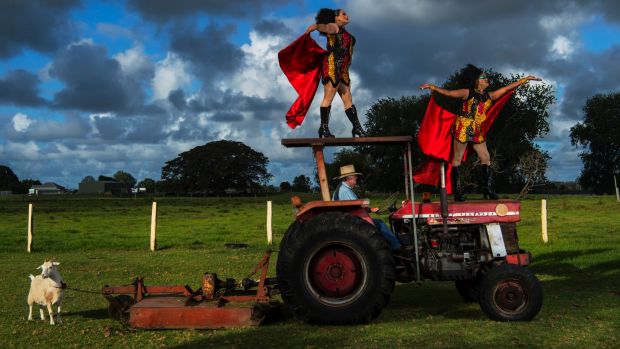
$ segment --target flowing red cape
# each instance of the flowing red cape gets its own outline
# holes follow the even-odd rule
[[[453,144],[452,129],[456,115],[439,106],[435,101],[433,97],[431,97],[424,117],[418,131],[418,143],[421,151],[429,157],[415,170],[413,177],[415,182],[423,184],[432,185],[436,186],[440,184],[441,176],[441,161],[446,161],[446,189],[449,195],[452,193],[451,181],[451,166],[453,154],[452,148]],[[514,92],[514,90],[512,90],[493,103],[487,112],[487,118],[482,124],[482,133],[485,137],[498,115]],[[465,160],[471,144],[469,145],[463,156],[463,161]]]
[[[279,65],[293,87],[299,95],[286,114],[286,121],[289,127],[294,128],[301,125],[307,113],[314,98],[320,79],[322,61],[326,51],[317,44],[311,37],[309,33],[301,36],[288,46],[280,51],[278,54]]]

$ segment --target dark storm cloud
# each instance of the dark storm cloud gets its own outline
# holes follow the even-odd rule
[[[278,20],[260,20],[254,27],[255,31],[259,34],[265,36],[265,35],[282,36],[286,36],[290,31],[282,21]]]
[[[39,91],[38,86],[40,82],[39,78],[35,75],[24,70],[10,70],[4,77],[0,78],[0,104],[11,104],[21,106],[42,106],[47,102],[39,96]]]
[[[141,107],[144,96],[144,92],[139,82],[123,75],[120,64],[117,60],[107,57],[107,51],[105,47],[92,44],[85,42],[71,45],[57,56],[50,70],[50,75],[64,82],[66,87],[55,95],[54,102],[56,107],[68,109],[77,109],[92,112],[121,112]]]
[[[267,2],[252,0],[204,0],[200,1],[192,0],[178,0],[174,1],[166,0],[128,0],[127,5],[130,9],[136,10],[146,19],[157,22],[168,22],[176,17],[191,16],[199,14],[230,17],[234,18],[253,17],[259,17],[266,7],[272,8],[287,4],[303,4],[302,0],[272,0]]]
[[[181,110],[185,109],[187,106],[185,99],[185,94],[183,90],[181,89],[177,89],[172,91],[171,91],[168,96],[168,101],[174,106],[178,109]]]
[[[219,113],[223,111],[232,111],[238,114],[242,112],[251,114],[255,120],[263,121],[270,120],[275,120],[282,117],[282,110],[286,110],[290,106],[287,101],[282,101],[272,97],[264,98],[253,96],[248,96],[228,90],[222,92],[215,89],[207,89],[201,91],[196,98],[193,98],[189,103],[189,108],[194,112],[207,112],[209,111]],[[213,121],[226,121],[226,118],[217,118]]]
[[[58,121],[53,121],[29,117],[31,123],[27,129],[21,132],[14,130],[12,122],[8,121],[5,126],[3,132],[6,139],[16,142],[42,142],[65,141],[69,139],[83,140],[86,139],[90,129],[88,122],[77,114],[70,113],[64,116],[64,120]]]
[[[0,58],[6,58],[20,53],[23,49],[28,48],[41,52],[52,52],[68,41],[72,35],[72,30],[68,15],[70,9],[81,2],[77,0],[64,0],[46,1],[24,0],[7,0],[2,2],[0,13]]]
[[[239,68],[243,58],[243,53],[240,48],[229,41],[230,37],[235,30],[233,25],[227,25],[219,27],[212,23],[200,30],[192,26],[179,26],[172,29],[170,46],[171,50],[177,53],[188,62],[191,62],[196,71],[197,77],[205,81],[213,81],[214,76],[231,72]]]

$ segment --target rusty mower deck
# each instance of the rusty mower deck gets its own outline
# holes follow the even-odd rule
[[[111,317],[133,328],[140,329],[210,329],[237,327],[258,326],[271,314],[277,311],[280,303],[272,301],[271,296],[277,293],[276,283],[275,279],[267,278],[267,273],[271,251],[267,251],[252,273],[239,283],[232,279],[220,280],[215,273],[204,273],[202,286],[194,292],[189,286],[146,286],[142,277],[136,278],[132,284],[123,286],[104,286],[101,292],[110,303],[109,312]],[[257,281],[250,278],[259,272],[260,276]]]

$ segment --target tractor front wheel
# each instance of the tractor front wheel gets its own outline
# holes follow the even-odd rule
[[[374,226],[358,217],[343,213],[334,212],[321,214],[302,224],[293,223],[280,247],[277,265],[278,284],[284,302],[306,321],[321,324],[343,324],[366,323],[378,316],[387,304],[394,287],[394,262],[392,254],[384,238],[379,234]]]
[[[540,282],[530,270],[521,266],[508,264],[501,264],[490,269],[488,273],[483,276],[480,286],[480,298],[479,300],[481,308],[487,315],[490,318],[497,321],[528,321],[534,318],[540,310],[542,305],[543,293]]]

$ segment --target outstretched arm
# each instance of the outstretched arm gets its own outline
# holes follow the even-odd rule
[[[328,34],[335,34],[339,32],[339,26],[334,23],[330,23],[326,24],[313,24],[307,27],[306,32],[307,33],[309,33],[315,30],[317,30],[323,33]]]
[[[418,88],[423,89],[428,89],[432,91],[432,92],[436,92],[445,96],[455,98],[464,99],[468,98],[469,90],[465,89],[449,90],[438,87],[432,84],[425,83]]]
[[[531,80],[539,81],[543,80],[542,79],[532,75],[530,75],[499,89],[491,92],[489,92],[489,97],[490,95],[491,100],[496,100],[500,98],[505,94],[510,91],[526,83]]]

